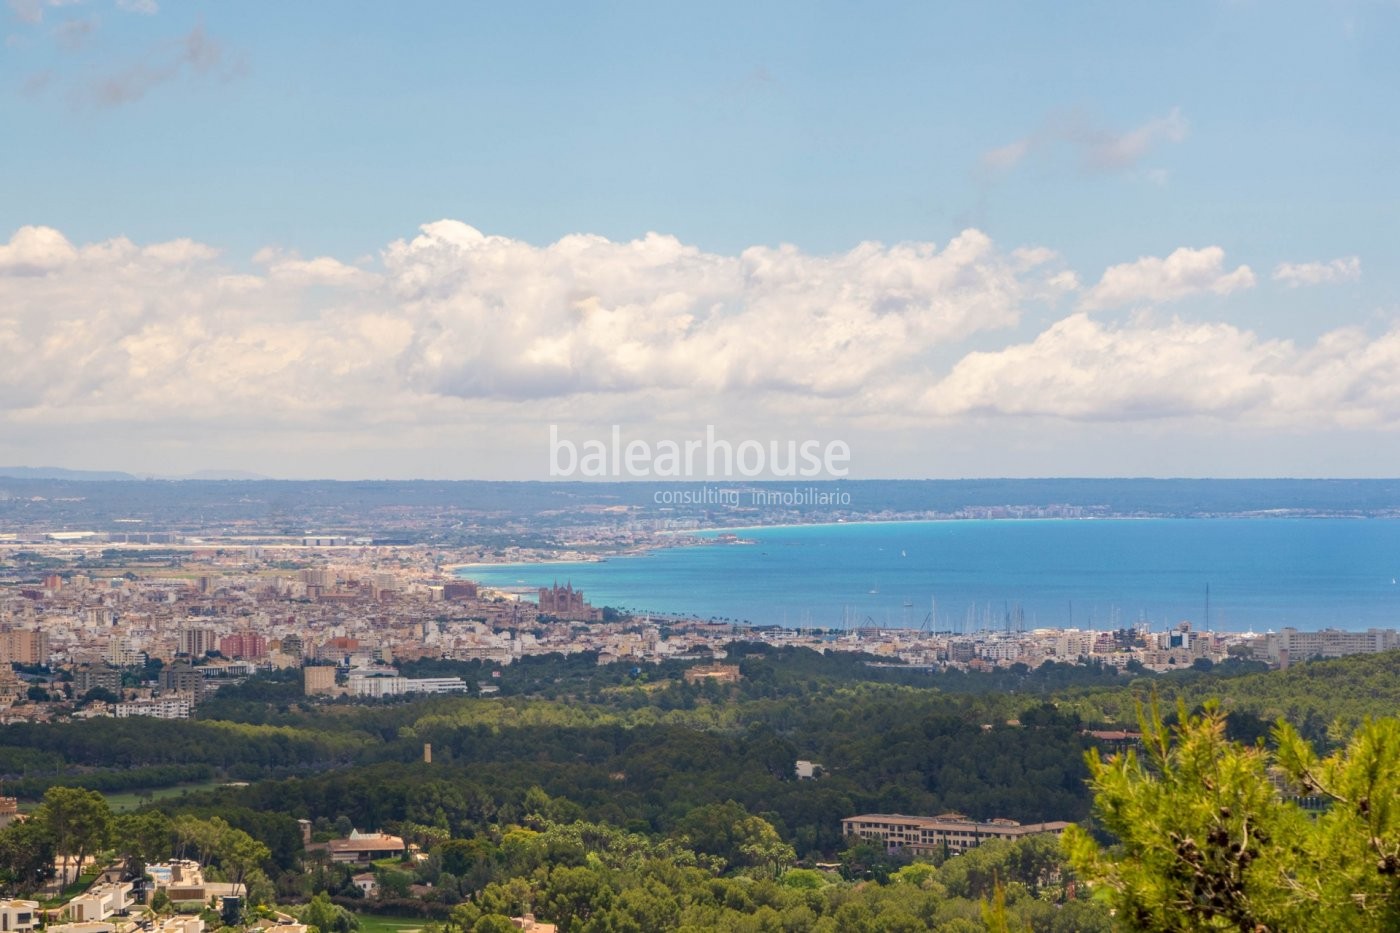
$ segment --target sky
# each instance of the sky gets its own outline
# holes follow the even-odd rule
[[[1118,3],[287,3],[156,0],[3,0],[0,40],[0,464],[172,474],[233,469],[286,478],[548,479],[559,463],[550,438],[677,443],[714,434],[732,442],[845,444],[852,477],[1095,476],[1397,476],[1400,460],[1400,4],[1378,1]]]

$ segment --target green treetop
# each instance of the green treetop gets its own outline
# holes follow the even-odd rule
[[[1064,840],[1071,864],[1129,929],[1156,931],[1219,930],[1275,931],[1400,930],[1400,720],[1377,720],[1364,723],[1343,748],[1323,759],[1290,726],[1282,722],[1273,730],[1276,752],[1227,740],[1224,714],[1211,703],[1196,717],[1179,708],[1179,725],[1166,727],[1155,705],[1142,718],[1144,755],[1129,751],[1104,760],[1092,751],[1089,757],[1096,816],[1121,844],[1103,849],[1084,828],[1070,827]],[[1299,793],[1322,795],[1331,805],[1315,817],[1295,801]]]

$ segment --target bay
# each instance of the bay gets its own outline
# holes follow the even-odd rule
[[[1259,519],[997,520],[809,525],[744,529],[733,532],[749,543],[720,543],[721,532],[705,532],[712,545],[663,548],[597,562],[485,565],[462,569],[461,575],[487,585],[526,593],[557,582],[583,589],[590,603],[636,611],[797,627],[887,626],[967,632],[979,628],[1109,628],[1145,621],[1158,628],[1182,621],[1227,631],[1333,627],[1353,630],[1400,625],[1400,520]]]

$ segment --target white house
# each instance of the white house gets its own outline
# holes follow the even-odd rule
[[[132,895],[133,885],[129,882],[97,884],[83,894],[72,899],[67,906],[67,912],[73,923],[84,923],[105,921],[111,916],[124,913],[135,903]]]
[[[33,930],[38,920],[39,903],[35,901],[11,899],[13,900],[0,900],[0,933],[28,933]]]
[[[377,896],[379,892],[379,887],[376,875],[370,871],[365,873],[358,874],[353,877],[353,882],[357,888],[361,891],[362,895],[367,898]]]

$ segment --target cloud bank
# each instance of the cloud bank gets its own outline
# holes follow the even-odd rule
[[[727,414],[782,429],[819,413],[836,425],[943,424],[992,419],[1114,423],[1186,420],[1292,428],[1301,426],[1388,427],[1400,417],[1400,327],[1376,336],[1348,325],[1305,346],[1226,323],[1103,317],[1113,307],[1229,294],[1256,284],[1247,265],[1228,269],[1222,248],[1183,249],[1110,267],[1089,289],[1047,248],[1005,250],[975,229],[944,243],[862,244],[846,253],[815,256],[791,246],[755,246],[733,255],[708,252],[660,233],[625,242],[578,234],[541,247],[443,219],[357,263],[266,248],[244,264],[190,239],[140,245],[124,238],[77,245],[51,227],[23,227],[0,245],[0,377],[0,427],[185,425],[192,430],[344,432],[381,445],[404,433],[456,428],[482,430],[509,418],[642,422]],[[1050,322],[1021,337],[1031,311]]]

